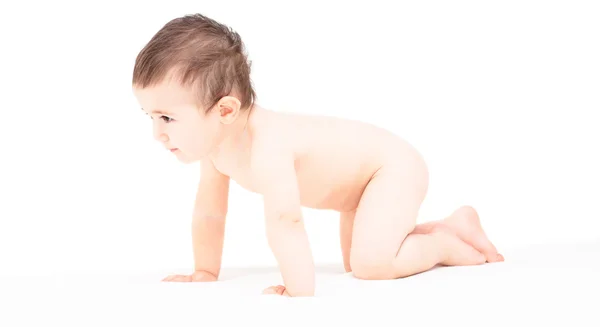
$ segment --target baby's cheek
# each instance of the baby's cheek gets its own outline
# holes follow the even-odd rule
[[[201,148],[205,151],[215,148],[218,144],[215,134],[210,133],[206,132],[208,133],[203,133],[198,139],[199,148]]]
[[[186,147],[188,150],[188,154],[196,159],[200,159],[208,154],[214,147],[214,145],[202,135],[198,135],[193,138],[195,139],[190,139],[186,141]]]

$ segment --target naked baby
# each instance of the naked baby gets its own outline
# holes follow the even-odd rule
[[[215,281],[219,278],[227,212],[229,183],[235,181],[244,188],[263,196],[267,239],[282,275],[283,285],[267,287],[263,293],[291,296],[311,296],[315,294],[315,271],[311,250],[303,223],[302,207],[337,211],[340,215],[341,256],[346,271],[361,279],[396,279],[427,271],[437,265],[476,265],[504,260],[484,233],[476,211],[469,206],[461,206],[440,220],[418,225],[417,216],[428,189],[428,169],[422,157],[411,145],[389,132],[370,124],[333,117],[283,113],[261,107],[255,103],[256,95],[250,79],[250,66],[240,36],[229,28],[207,17],[198,14],[175,18],[159,30],[137,56],[133,74],[133,92],[146,114],[152,118],[154,137],[183,163],[200,163],[201,172],[193,213],[192,234],[195,271],[189,275],[168,276],[164,281]]]

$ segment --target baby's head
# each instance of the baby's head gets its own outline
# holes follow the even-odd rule
[[[254,104],[256,95],[250,78],[250,66],[243,43],[239,35],[228,27],[202,15],[201,14],[183,16],[172,20],[157,32],[136,57],[132,80],[134,94],[145,112],[152,117],[154,137],[168,149],[174,149],[179,159],[185,162],[192,162],[200,160],[210,154],[229,133],[239,128],[240,119]]]

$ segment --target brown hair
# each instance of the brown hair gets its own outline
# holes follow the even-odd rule
[[[200,14],[193,14],[173,19],[163,26],[151,39],[138,55],[135,62],[132,82],[134,86],[144,88],[160,82],[172,73],[183,87],[194,87],[197,91],[199,103],[208,112],[222,97],[235,94],[241,102],[241,109],[247,109],[254,104],[256,96],[250,77],[251,63],[247,58],[244,45],[239,34],[228,27]]]

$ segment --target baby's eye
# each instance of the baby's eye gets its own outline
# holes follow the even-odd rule
[[[161,116],[160,118],[164,121],[168,123],[173,120],[169,117],[165,116]]]

